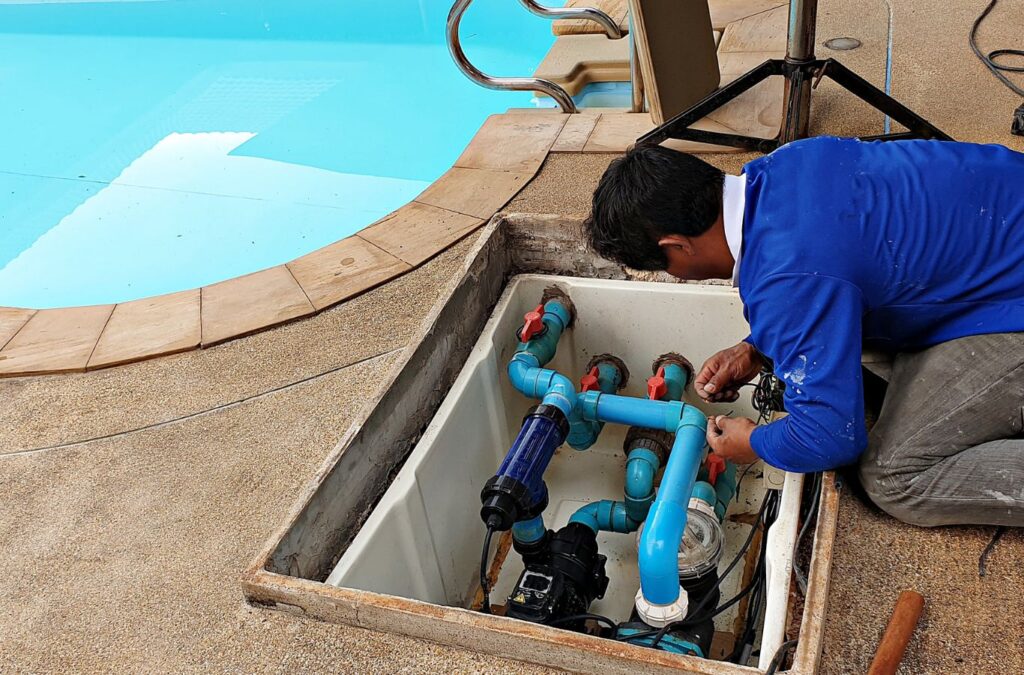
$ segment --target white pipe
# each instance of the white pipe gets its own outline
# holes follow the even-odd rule
[[[784,640],[790,587],[792,578],[794,547],[798,530],[800,504],[804,474],[786,472],[778,514],[767,534],[766,580],[767,587],[765,613],[758,667],[763,670],[767,668],[776,652]]]

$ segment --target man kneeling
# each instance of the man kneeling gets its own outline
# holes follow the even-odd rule
[[[926,526],[953,524],[1024,525],[1024,254],[1024,156],[1000,146],[930,141],[869,142],[825,137],[794,142],[746,165],[741,176],[726,175],[698,158],[661,147],[637,148],[611,163],[595,192],[585,234],[596,253],[637,270],[662,270],[686,280],[729,279],[738,287],[751,333],[745,341],[710,357],[695,380],[698,395],[714,403],[736,400],[739,386],[753,379],[766,364],[785,382],[786,418],[757,428],[752,420],[719,416],[709,420],[708,442],[715,453],[742,464],[761,459],[786,471],[815,472],[857,463],[865,490],[881,508],[903,521]],[[889,388],[877,423],[868,436],[863,413],[862,343],[895,355]]]

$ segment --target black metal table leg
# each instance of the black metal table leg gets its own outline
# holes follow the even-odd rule
[[[770,76],[782,74],[778,60],[768,60],[727,85],[712,93],[688,109],[678,114],[638,139],[637,145],[655,145],[670,139],[688,140],[766,152],[774,148],[764,146],[765,142],[771,144],[771,139],[762,139],[735,134],[729,134],[691,129],[690,126],[710,113],[722,107]]]
[[[848,91],[907,128],[909,132],[896,134],[873,136],[872,139],[884,139],[888,136],[899,138],[906,138],[910,137],[943,140],[953,139],[920,116],[836,60],[829,59],[824,62],[824,75],[834,81]]]
[[[806,137],[808,133],[812,89],[823,76],[828,77],[844,88],[907,128],[907,132],[867,136],[864,140],[894,140],[916,138],[952,140],[948,135],[834,59],[815,59],[814,48],[817,0],[791,0],[786,59],[774,59],[764,62],[731,83],[712,93],[690,108],[676,115],[637,140],[637,145],[656,145],[670,139],[687,140],[768,153],[784,143]],[[782,76],[786,78],[783,121],[778,136],[769,139],[693,129],[692,125],[771,76]]]

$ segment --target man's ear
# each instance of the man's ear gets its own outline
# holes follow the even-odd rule
[[[696,250],[690,237],[677,234],[666,234],[658,240],[658,245],[666,250],[666,255],[670,255],[673,251],[680,254],[691,256],[696,254]]]

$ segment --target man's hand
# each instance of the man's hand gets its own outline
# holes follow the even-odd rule
[[[749,464],[758,460],[758,456],[754,452],[750,443],[750,435],[756,427],[756,422],[747,418],[733,418],[723,415],[708,418],[707,441],[712,451],[717,455],[738,464]]]
[[[704,363],[695,381],[695,389],[698,395],[705,400],[713,402],[737,401],[739,394],[739,386],[752,380],[761,370],[763,363],[762,356],[748,343],[742,342],[735,346],[718,352]]]

